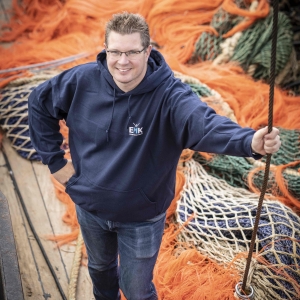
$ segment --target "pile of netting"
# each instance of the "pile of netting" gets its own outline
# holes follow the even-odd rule
[[[226,11],[221,7],[212,19],[211,26],[216,29],[219,35],[208,33],[203,33],[200,37],[195,46],[195,51],[192,57],[192,61],[199,60],[213,60],[214,64],[219,64],[230,61],[235,62],[242,67],[245,72],[251,75],[256,79],[268,79],[269,75],[271,56],[271,40],[273,11],[272,8],[266,18],[259,20],[249,27],[243,33],[239,31],[229,38],[225,38],[232,28],[241,21],[241,16],[232,14]],[[278,19],[278,37],[276,63],[276,76],[283,70],[290,58],[293,47],[292,41],[293,37],[290,19],[283,13],[279,12]],[[244,5],[245,1],[237,1],[240,5],[242,9],[246,9]],[[254,0],[251,5],[258,4]]]
[[[262,79],[268,81],[269,76],[272,20],[273,10],[268,0],[214,0],[209,2],[194,0],[186,2],[181,2],[177,0],[147,1],[143,0],[133,1],[124,1],[116,0],[109,3],[92,0],[85,1],[71,0],[64,1],[28,0],[12,0],[13,10],[9,22],[2,24],[2,33],[0,37],[0,42],[10,42],[18,40],[14,47],[0,49],[0,68],[9,72],[0,72],[0,78],[4,79],[2,85],[18,76],[24,76],[28,70],[25,66],[64,58],[81,54],[80,61],[90,61],[99,50],[104,40],[104,29],[106,21],[111,18],[112,13],[128,10],[139,13],[145,17],[149,23],[152,39],[162,52],[172,55],[181,63],[193,63],[197,61],[209,61],[215,64],[222,64],[230,62],[239,66],[255,79]],[[277,57],[276,66],[277,84],[297,94],[299,87],[299,6],[296,0],[287,1],[279,0]],[[69,66],[73,64],[72,60],[63,62]]]
[[[283,89],[288,90],[292,93],[296,95],[300,95],[300,6],[298,0],[292,0],[286,1],[279,1],[279,7],[280,11],[286,15],[290,20],[292,26],[293,36],[293,48],[290,59],[288,63],[285,68],[285,70],[280,78],[280,83]]]
[[[267,186],[267,192],[291,207],[298,213],[300,212],[300,130],[288,130],[280,128],[280,133],[282,145],[278,152],[272,155],[271,160],[271,164],[269,178]],[[193,158],[204,167],[207,173],[224,180],[232,186],[236,187],[240,187],[254,191],[260,192],[263,182],[265,162],[265,157],[258,161],[253,160],[255,159],[212,154],[208,159],[208,155],[202,156],[201,153],[196,152]]]
[[[33,89],[46,80],[51,78],[59,72],[53,71],[46,71],[35,76],[27,78],[23,78],[12,81],[4,88],[0,90],[0,124],[2,129],[6,131],[6,135],[10,140],[14,149],[23,157],[32,160],[40,160],[39,156],[36,152],[31,143],[29,135],[28,114],[28,98]]]
[[[177,77],[190,86],[195,93],[217,111],[243,126],[248,126],[256,129],[267,125],[268,118],[270,50],[273,8],[269,1],[215,0],[194,0],[186,2],[175,0],[147,1],[143,0],[127,1],[113,0],[109,2],[91,0],[83,1],[13,0],[13,10],[11,20],[2,26],[1,42],[15,42],[11,47],[0,47],[0,125],[16,150],[22,157],[32,160],[40,160],[29,139],[27,102],[29,94],[35,86],[65,69],[84,62],[94,61],[103,43],[105,22],[116,12],[128,11],[142,14],[148,22],[153,45],[161,51]],[[177,170],[175,197],[167,213],[166,227],[154,277],[160,299],[175,300],[208,299],[213,300],[234,299],[234,287],[242,278],[249,246],[258,199],[263,179],[264,161],[188,151],[183,151]],[[257,299],[300,299],[300,249],[300,210],[300,105],[299,80],[300,76],[299,27],[299,7],[296,0],[287,2],[282,0],[280,4],[276,78],[273,115],[274,125],[280,128],[283,143],[280,151],[272,156],[270,175],[248,281],[253,286]],[[71,233],[51,238],[60,245],[76,240],[79,234],[79,228],[73,203],[61,185],[52,178],[57,198],[66,204],[66,211],[62,218],[71,228]],[[67,158],[71,159],[68,144],[68,130],[65,123],[60,122],[61,132],[64,137],[63,147]],[[83,248],[84,262],[88,259]]]
[[[223,299],[223,295],[233,294],[234,287],[243,274],[245,259],[249,246],[258,196],[248,191],[250,187],[249,179],[258,190],[261,186],[263,174],[259,164],[263,164],[263,160],[258,163],[249,159],[186,151],[182,155],[177,171],[176,196],[168,212],[168,221],[164,236],[163,243],[155,271],[155,282],[158,287],[161,299],[204,299],[208,295],[213,299]],[[289,207],[300,208],[291,200],[300,201],[299,185],[300,176],[296,165],[288,168],[288,173],[280,172],[284,179],[286,190],[280,192],[280,182],[271,174],[267,198],[274,198],[264,204],[260,223],[251,276],[251,283],[260,299],[268,299],[266,295],[271,295],[275,299],[288,299],[298,294],[299,274],[299,229],[300,219]],[[1,114],[1,123],[16,150],[24,157],[30,159],[40,159],[32,148],[28,135],[28,121],[27,102],[29,94],[35,86],[58,73],[58,70],[40,71],[30,78],[14,80],[1,91],[2,97],[0,102]],[[220,113],[236,121],[234,112],[218,93],[196,79],[176,71],[174,75],[190,86],[197,95]],[[292,162],[299,160],[299,131],[281,130],[283,145],[281,149],[272,159],[272,164],[285,166]],[[66,212],[62,219],[72,227],[72,233],[51,238],[61,244],[73,241],[77,238],[79,230],[73,203],[62,187],[52,177],[58,199],[66,203]],[[68,131],[64,123],[61,123],[61,132],[65,138],[62,146],[66,152],[66,157],[70,159],[68,145]],[[220,284],[224,285],[224,289],[211,296],[211,289]],[[194,276],[201,273],[201,280],[195,280]],[[254,179],[249,176],[254,169]],[[274,201],[275,196],[282,201]],[[212,277],[214,280],[208,281],[207,277]],[[286,191],[291,194],[287,197]],[[178,229],[181,223],[183,228]]]
[[[248,252],[257,209],[257,195],[241,188],[234,188],[224,181],[209,175],[201,164],[192,159],[185,162],[184,172],[186,180],[181,197],[177,205],[176,215],[178,224],[186,224],[180,236],[182,240],[196,246],[199,252],[213,259],[222,265],[226,262],[233,262],[243,275],[245,268],[245,256]],[[268,200],[264,202],[259,223],[255,246],[255,253],[253,258],[249,280],[255,291],[255,299],[297,299],[300,294],[300,274],[299,270],[300,260],[300,217],[289,208],[277,201]]]

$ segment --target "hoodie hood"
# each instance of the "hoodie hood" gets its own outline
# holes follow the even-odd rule
[[[110,73],[108,69],[106,57],[106,50],[104,50],[97,55],[97,63],[101,73],[110,87],[111,88],[107,88],[107,93],[112,95],[112,105],[111,116],[109,124],[106,130],[107,142],[109,142],[109,134],[111,126],[113,122],[114,114],[114,110],[116,95],[119,94],[128,95],[128,104],[127,108],[128,114],[128,118],[126,126],[128,128],[130,123],[133,119],[131,112],[130,104],[130,100],[132,95],[137,95],[144,94],[151,91],[155,89],[174,73],[172,71],[166,63],[162,55],[156,50],[152,48],[150,55],[148,59],[148,65],[146,73],[142,81],[134,89],[129,91],[125,93],[118,87],[114,81],[113,77]]]
[[[172,70],[169,67],[166,63],[162,55],[156,50],[152,48],[150,55],[148,59],[148,67],[145,76],[138,86],[125,94],[131,95],[135,95],[144,94],[153,90],[173,74]],[[114,81],[112,76],[109,71],[107,66],[106,55],[106,51],[104,50],[97,55],[97,63],[101,73],[104,77],[107,82],[112,88],[111,93],[115,93],[112,91],[115,89],[119,92],[124,93],[118,87]]]

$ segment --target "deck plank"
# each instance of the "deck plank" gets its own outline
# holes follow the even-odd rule
[[[28,294],[29,299],[43,299],[43,295],[47,298],[47,294],[53,299],[62,299],[57,288],[54,280],[36,241],[33,236],[16,195],[13,198],[10,192],[2,192],[7,198],[16,228],[16,239],[20,241],[18,248],[19,262],[22,278],[26,284],[26,290],[24,290],[25,298]],[[51,228],[49,224],[45,208],[41,200],[41,196],[32,166],[32,162],[25,159],[18,155],[16,151],[12,148],[8,140],[4,139],[3,143],[4,149],[9,161],[22,196],[32,222],[48,257],[50,262],[54,262],[60,267],[54,268],[64,291],[67,292],[68,282],[65,275],[61,270],[63,270],[63,266],[57,251],[53,251],[53,243],[44,237],[51,232]],[[36,270],[35,278],[32,278],[32,274],[27,272],[27,268],[31,273],[34,266]],[[29,244],[29,249],[23,250],[23,246],[26,242],[26,239]],[[30,291],[26,291],[30,280],[30,286],[35,287]],[[23,232],[19,230],[20,226],[24,228]],[[37,293],[36,297],[33,293]]]
[[[32,165],[37,181],[38,186],[41,196],[41,200],[45,209],[48,221],[51,229],[46,235],[54,235],[64,234],[70,232],[70,228],[62,221],[62,217],[65,209],[64,205],[56,198],[55,194],[54,187],[50,179],[50,173],[47,167],[37,162],[33,162]],[[62,272],[66,278],[66,281],[69,282],[69,273],[71,272],[70,267],[72,265],[73,255],[75,251],[75,245],[66,245],[61,248],[57,248],[55,243],[52,241],[52,247],[53,251],[58,252],[62,265],[57,264],[55,263],[54,268],[62,268]]]
[[[0,154],[0,189],[5,196],[8,201],[12,224],[15,240],[22,283],[23,291],[24,295],[24,299],[30,299],[32,295],[37,299],[44,294],[41,287],[37,270],[35,265],[33,253],[31,247],[29,238],[27,232],[28,225],[24,223],[23,213],[19,205],[19,201],[14,189],[13,184],[5,164],[5,162],[2,151]]]
[[[62,217],[65,211],[65,205],[56,198],[53,184],[50,178],[50,173],[47,167],[40,163],[34,163],[33,165],[43,197],[45,206],[47,211],[54,235],[64,234],[70,232],[70,228],[62,221]],[[77,299],[94,299],[92,291],[92,285],[90,277],[89,278],[87,267],[81,265],[80,269],[78,281],[77,295]],[[71,245],[64,245],[60,248],[53,249],[59,252],[65,266],[66,275],[69,279],[70,275],[75,251],[75,242]]]
[[[35,162],[29,161],[21,157],[11,146],[9,140],[5,138],[3,142],[5,152],[8,158],[16,180],[27,208],[30,217],[50,261],[58,277],[65,294],[67,297],[69,278],[71,271],[75,249],[75,243],[72,245],[65,245],[58,249],[54,242],[47,240],[46,236],[64,234],[70,232],[70,228],[62,222],[62,217],[65,211],[65,205],[59,201],[56,197],[48,168],[39,162]],[[39,299],[43,295],[51,295],[51,299],[62,299],[60,295],[50,272],[33,237],[25,218],[21,207],[15,194],[13,186],[7,170],[4,167],[0,176],[6,172],[5,178],[5,182],[0,183],[0,189],[8,200],[13,218],[13,226],[16,237],[17,249],[22,249],[23,245],[27,242],[27,247],[19,254],[19,263],[22,276],[22,280],[25,299]],[[92,291],[92,286],[88,271],[84,265],[80,267],[76,299],[94,299]],[[1,165],[5,164],[2,157]],[[29,298],[25,298],[27,293]]]

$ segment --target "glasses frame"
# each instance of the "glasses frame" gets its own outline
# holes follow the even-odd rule
[[[120,54],[114,57],[118,58],[116,57],[121,57],[123,53],[124,53],[126,57],[130,58],[129,54],[128,53],[132,52],[136,52],[133,54],[139,54],[146,50],[148,48],[146,47],[145,47],[141,50],[136,50],[138,51],[132,50],[131,50],[124,52],[116,50],[106,50],[106,51],[109,55],[112,52],[117,52]]]

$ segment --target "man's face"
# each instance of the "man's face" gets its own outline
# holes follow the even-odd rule
[[[150,54],[152,46],[151,45],[140,53],[135,55],[132,57],[127,57],[125,53],[122,53],[121,56],[115,56],[108,52],[107,55],[107,63],[109,71],[113,77],[116,84],[119,88],[125,92],[127,92],[133,89],[141,82],[145,75],[147,68],[147,64],[148,58]],[[119,51],[123,52],[134,51],[139,51],[143,49],[141,40],[140,33],[134,33],[126,35],[122,35],[113,31],[108,35],[107,46],[105,43],[105,49],[109,51]]]

